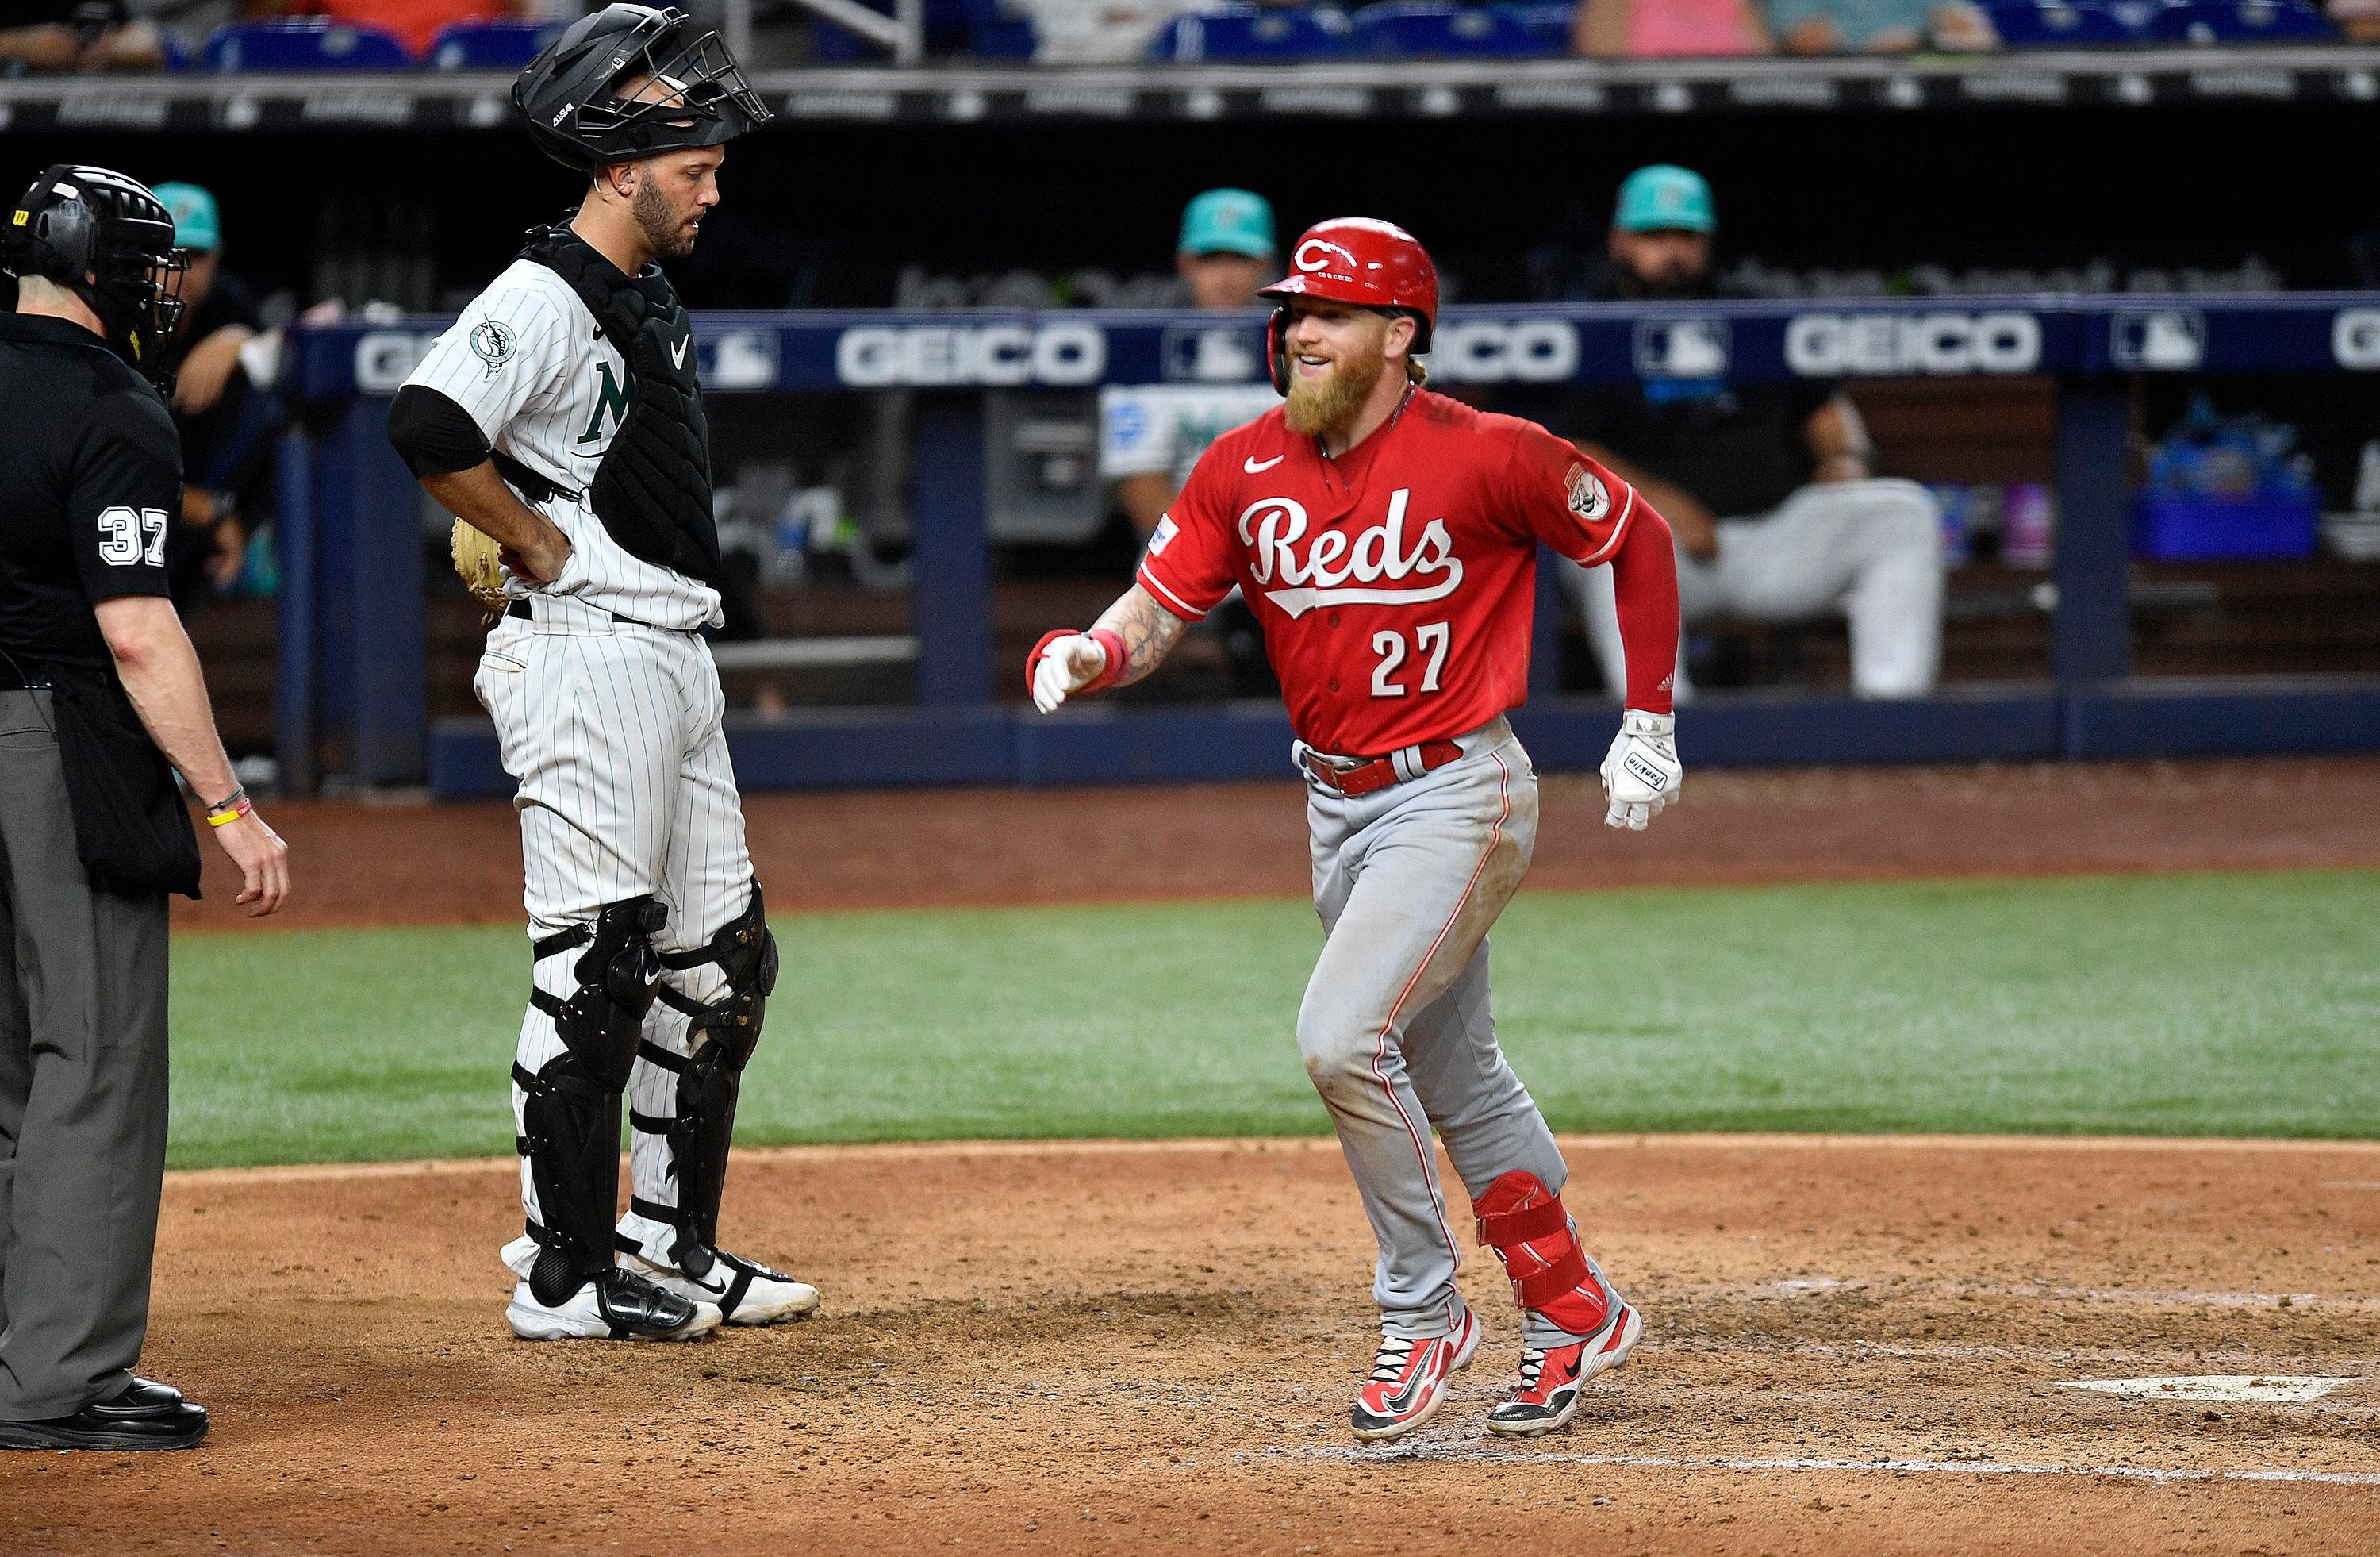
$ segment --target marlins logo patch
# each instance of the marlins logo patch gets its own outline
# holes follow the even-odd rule
[[[469,338],[470,347],[485,365],[487,374],[492,377],[516,353],[516,342],[514,335],[504,324],[492,320],[482,322],[472,330]]]
[[[1603,483],[1583,464],[1574,463],[1570,469],[1567,480],[1568,506],[1582,521],[1594,522],[1606,516],[1611,507],[1609,494]]]

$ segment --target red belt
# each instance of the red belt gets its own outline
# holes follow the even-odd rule
[[[1406,775],[1399,773],[1394,756],[1368,760],[1349,767],[1335,767],[1318,758],[1305,763],[1305,772],[1320,785],[1348,797],[1359,797],[1406,781]],[[1462,748],[1454,741],[1442,740],[1425,743],[1416,748],[1419,761],[1416,776],[1447,765],[1463,756]]]

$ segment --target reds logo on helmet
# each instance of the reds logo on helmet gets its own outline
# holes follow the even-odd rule
[[[1286,298],[1306,297],[1411,314],[1417,323],[1412,349],[1416,355],[1428,352],[1438,307],[1439,285],[1434,264],[1419,242],[1399,225],[1378,219],[1352,217],[1327,220],[1309,228],[1292,249],[1292,274],[1258,292],[1281,303],[1268,324],[1268,357],[1276,391],[1288,393],[1288,368],[1284,344],[1288,323]]]
[[[1310,227],[1292,249],[1292,274],[1259,293],[1281,300],[1294,297],[1324,298],[1364,307],[1402,310],[1415,315],[1419,328],[1414,350],[1427,351],[1439,304],[1439,284],[1434,263],[1421,244],[1396,224],[1371,218],[1333,218]]]

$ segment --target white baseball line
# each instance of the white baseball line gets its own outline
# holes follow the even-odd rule
[[[2122,1466],[2073,1466],[1985,1461],[1942,1461],[1913,1459],[1850,1460],[1718,1456],[1696,1458],[1653,1455],[1594,1455],[1507,1450],[1487,1445],[1457,1443],[1420,1443],[1375,1449],[1322,1445],[1271,1453],[1348,1463],[1407,1460],[1564,1465],[1609,1467],[1697,1469],[1750,1472],[1780,1471],[1889,1472],[1899,1474],[1936,1474],[2079,1477],[2156,1483],[2202,1482],[2268,1482],[2380,1488],[2380,1472],[2276,1469],[2202,1469]]]

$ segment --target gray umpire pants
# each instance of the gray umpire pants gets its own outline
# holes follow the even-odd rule
[[[79,859],[47,692],[0,691],[0,1419],[32,1420],[68,1415],[127,1389],[144,1340],[167,1128],[167,908],[164,894],[128,897],[93,890]]]

